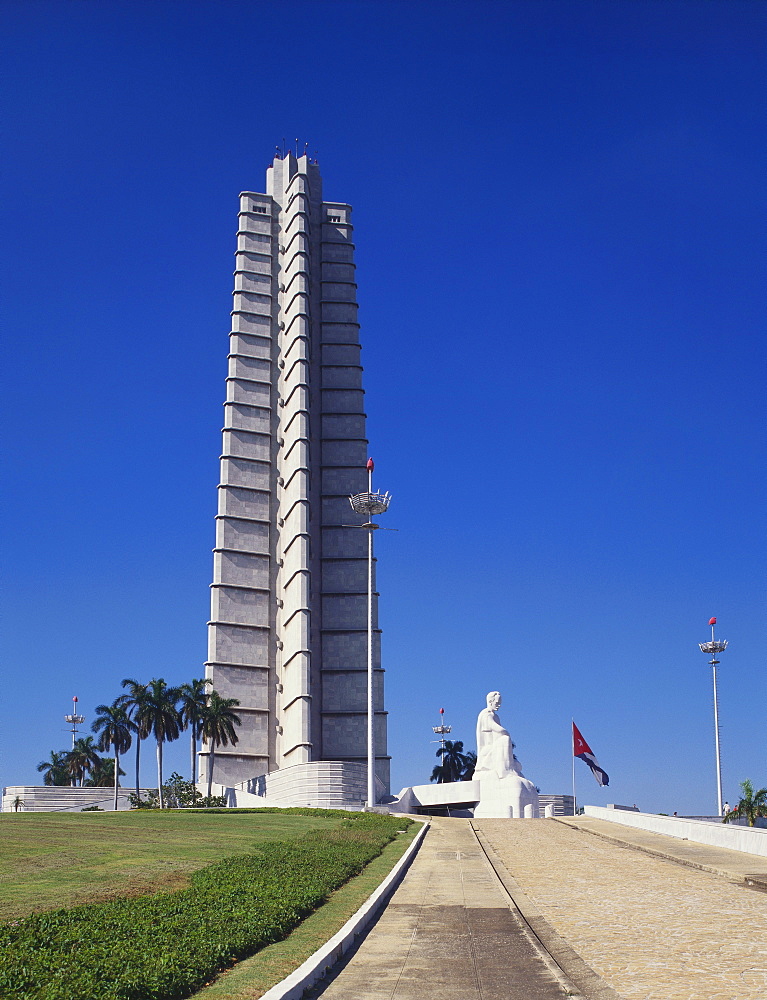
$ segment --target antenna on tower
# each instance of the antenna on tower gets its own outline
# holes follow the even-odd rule
[[[286,141],[285,137],[283,137],[282,142],[282,156],[284,160],[285,154],[285,145]]]

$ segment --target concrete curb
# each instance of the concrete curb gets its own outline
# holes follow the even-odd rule
[[[262,995],[261,1000],[300,1000],[306,990],[325,975],[353,945],[358,937],[377,919],[405,874],[419,848],[429,826],[428,820],[422,826],[405,853],[400,859],[386,878],[362,906],[326,944],[319,949],[291,974]]]
[[[470,820],[470,826],[482,850],[517,912],[534,946],[544,953],[558,970],[558,977],[565,987],[573,987],[584,1000],[622,1000],[621,996],[598,975],[551,926],[505,867],[479,829]]]

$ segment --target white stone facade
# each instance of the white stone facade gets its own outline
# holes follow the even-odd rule
[[[228,786],[293,765],[330,760],[363,762],[366,758],[366,649],[367,537],[364,531],[340,527],[365,521],[351,511],[347,496],[367,490],[367,448],[350,205],[323,201],[319,167],[307,157],[288,154],[268,167],[266,193],[241,194],[213,580],[207,673],[220,695],[239,699],[242,723],[236,748],[217,748],[214,780]],[[388,792],[389,774],[377,610],[374,603],[376,773]]]
[[[221,795],[226,798],[228,806],[244,808],[273,807],[303,807],[341,809],[359,811],[365,808],[367,797],[367,764],[354,762],[322,761],[288,766],[274,772],[256,777],[232,787],[213,783],[213,794]],[[386,793],[383,783],[376,779],[376,793],[378,800]]]

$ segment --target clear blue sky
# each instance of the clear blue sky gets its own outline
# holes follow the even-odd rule
[[[580,763],[577,784],[583,801],[635,803],[650,811],[707,812],[716,806],[710,669],[698,648],[712,614],[731,646],[722,657],[720,692],[725,795],[732,801],[742,777],[767,785],[764,595],[764,329],[765,7],[757,2],[523,2],[323,2],[5,1],[0,6],[0,45],[6,89],[2,223],[5,445],[4,695],[0,708],[0,783],[36,783],[36,763],[69,741],[62,718],[76,693],[90,724],[96,704],[113,700],[125,675],[178,683],[203,673],[238,192],[264,189],[264,169],[282,136],[317,149],[327,198],[354,204],[368,423],[378,486],[395,494],[378,547],[393,786],[426,781],[435,760],[431,729],[443,705],[454,736],[473,746],[474,721],[488,690],[498,688],[524,770],[545,791],[569,791],[571,716],[612,778],[603,791]],[[168,752],[168,769],[188,770],[186,741]]]

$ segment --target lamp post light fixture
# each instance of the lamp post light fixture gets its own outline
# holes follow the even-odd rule
[[[704,643],[699,643],[700,650],[711,657],[709,662],[712,668],[713,684],[714,712],[715,747],[717,779],[718,807],[718,815],[722,816],[723,804],[720,747],[717,687],[717,673],[716,669],[720,662],[716,657],[726,649],[728,644],[728,640],[715,640],[715,632],[716,618],[712,617],[709,621],[711,628],[711,641]]]
[[[72,726],[71,732],[72,738],[72,747],[74,750],[76,737],[78,732],[77,727],[86,721],[84,716],[77,713],[78,696],[74,696],[72,700],[73,702],[73,709],[71,714],[65,715],[65,721]]]
[[[452,727],[444,724],[444,708],[440,708],[440,725],[432,728],[435,735],[439,736],[439,740],[432,742],[438,742],[441,744],[442,754],[440,758],[442,767],[444,764],[445,735],[451,732]],[[443,778],[439,778],[439,782],[443,782]]]
[[[361,527],[368,532],[368,582],[367,605],[367,775],[367,805],[370,809],[376,805],[375,784],[375,752],[373,690],[373,533],[381,527],[371,519],[375,516],[384,513],[388,510],[391,498],[390,493],[383,494],[374,492],[372,487],[373,459],[369,458],[367,462],[368,480],[368,492],[349,497],[350,504],[355,513],[366,516],[367,522],[357,527]]]
[[[439,741],[444,749],[445,742],[444,735],[450,733],[452,727],[444,724],[444,708],[440,708],[440,725],[436,727],[432,727],[434,733],[441,737]]]

